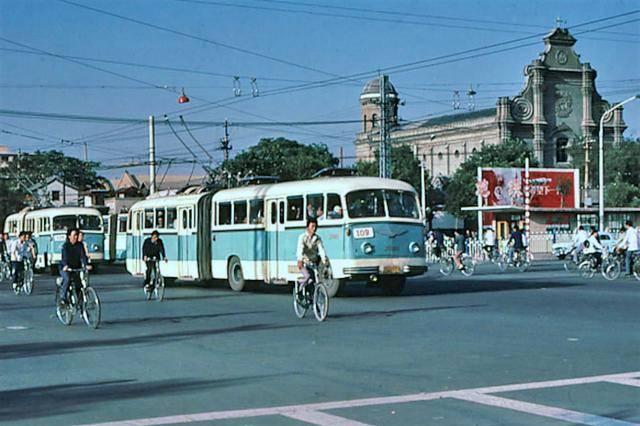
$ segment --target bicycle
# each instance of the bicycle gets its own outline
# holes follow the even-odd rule
[[[60,296],[60,290],[62,282],[62,278],[56,279],[56,314],[61,323],[68,326],[72,323],[75,313],[80,313],[86,325],[94,329],[98,329],[101,318],[101,305],[96,291],[90,286],[89,279],[89,271],[85,268],[67,269],[68,274],[79,274],[81,286],[77,285],[76,281],[72,278],[67,290],[66,299],[69,303],[61,304]]]
[[[624,258],[622,254],[614,251],[614,252],[606,254],[606,256],[602,258],[601,272],[604,278],[610,281],[617,279],[620,275],[622,271],[622,267]]]
[[[570,251],[570,252],[565,255],[563,262],[563,267],[566,272],[573,273],[577,271],[579,264],[585,260],[585,256],[582,252],[578,255],[574,255],[576,251],[576,249],[574,246]]]
[[[11,267],[11,263],[9,261],[3,260],[1,261],[0,262],[0,282],[7,280],[7,281],[11,281],[12,277]]]
[[[150,300],[154,296],[157,301],[159,302],[163,301],[165,289],[165,282],[164,278],[161,273],[159,265],[159,259],[154,257],[147,260],[153,263],[153,267],[150,273],[150,278],[149,285],[144,285],[144,292],[147,300]]]
[[[16,295],[18,295],[23,292],[27,295],[31,295],[33,290],[34,276],[32,261],[26,258],[21,262],[23,263],[22,280],[18,285],[13,287],[13,290]]]
[[[525,249],[521,250],[515,250],[512,259],[510,260],[508,254],[503,254],[499,262],[499,268],[504,272],[510,267],[514,268],[520,272],[526,272],[530,267],[531,263],[528,255]]]
[[[325,279],[331,279],[331,269],[327,266],[323,266],[321,271],[317,265],[312,265],[310,269],[312,273],[303,290],[300,291],[301,284],[297,279],[293,289],[293,299],[294,311],[297,317],[301,319],[305,316],[308,309],[312,307],[316,319],[320,322],[324,321],[328,315],[329,305],[329,297],[326,287],[323,283]]]
[[[485,249],[484,250],[487,257],[487,261],[497,266],[500,272],[505,272],[505,262],[502,261],[503,257],[502,255],[497,248],[494,247],[489,251]]]
[[[578,271],[583,278],[590,279],[599,271],[606,280],[615,280],[620,274],[620,265],[616,262],[606,261],[610,256],[601,259],[599,266],[598,261],[596,257],[592,255],[587,255],[585,260],[582,261],[578,267]],[[611,269],[618,265],[617,272],[617,276]]]
[[[475,270],[475,263],[473,259],[469,254],[463,253],[460,258],[462,268],[459,268],[460,272],[465,276],[468,277],[472,276]],[[440,257],[440,271],[442,275],[447,276],[451,275],[456,265],[453,259],[453,255],[445,255]]]

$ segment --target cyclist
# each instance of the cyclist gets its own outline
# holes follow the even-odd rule
[[[574,253],[574,261],[578,262],[577,260],[584,249],[584,242],[588,240],[589,235],[581,224],[577,229],[574,235],[573,240],[573,246],[575,250]]]
[[[514,224],[512,228],[512,232],[508,241],[509,249],[509,262],[513,262],[513,257],[516,252],[522,252],[525,248],[524,242],[523,235],[518,226]]]
[[[144,285],[145,290],[150,291],[152,290],[150,282],[151,271],[154,266],[153,258],[158,259],[162,258],[166,262],[168,261],[163,243],[163,242],[159,237],[160,233],[155,229],[151,234],[151,236],[146,239],[143,244],[143,260],[146,265],[146,269]]]
[[[26,244],[28,248],[27,252],[28,256],[32,262],[32,264],[34,264],[36,260],[38,252],[37,242],[33,239],[31,231],[27,231],[26,234],[25,244]]]
[[[321,261],[327,264],[328,259],[320,236],[316,234],[317,226],[317,218],[310,217],[307,221],[306,231],[299,236],[297,246],[296,255],[298,268],[303,276],[300,282],[299,290],[299,294],[303,294],[303,291],[307,283],[312,279],[313,267],[318,265]]]
[[[0,235],[0,262],[1,262],[5,263],[10,261],[9,254],[9,234],[7,233],[3,233],[1,234]]]
[[[464,269],[462,264],[461,259],[462,254],[466,252],[466,239],[464,233],[463,233],[456,229],[454,232],[454,252],[453,259],[456,266],[458,270]]]
[[[84,268],[91,269],[87,259],[83,244],[78,242],[78,238],[79,230],[76,228],[72,228],[67,231],[67,240],[62,246],[61,267],[62,285],[60,291],[60,303],[64,305],[68,303],[67,296],[67,291],[72,279],[77,287],[80,285],[80,278],[79,274],[69,272],[69,269],[77,269]]]
[[[87,256],[88,263],[91,263],[91,259],[89,255],[89,250],[87,245],[85,241],[84,243],[84,233],[81,231],[79,231],[78,234],[78,243],[80,243],[83,245],[85,252],[86,258]]]
[[[444,234],[443,232],[439,230],[435,230],[433,236],[433,238],[435,242],[435,246],[434,253],[437,258],[441,257],[445,250],[444,238]]]
[[[27,254],[28,248],[25,243],[26,237],[26,232],[20,232],[15,240],[12,241],[9,250],[12,263],[13,285],[13,289],[15,290],[22,285],[23,281],[24,264],[23,261]]]
[[[496,238],[494,230],[490,227],[484,232],[484,250],[488,253],[489,259],[493,258],[496,252]]]
[[[632,274],[632,267],[633,257],[639,252],[640,246],[639,235],[637,230],[633,227],[633,223],[628,219],[625,223],[626,232],[622,244],[626,248],[625,259],[625,269],[626,275],[631,276]]]
[[[588,244],[584,244],[585,247],[583,251],[585,255],[592,256],[596,259],[596,269],[600,266],[602,259],[602,253],[604,249],[600,241],[597,229],[593,228],[589,237],[587,240]]]

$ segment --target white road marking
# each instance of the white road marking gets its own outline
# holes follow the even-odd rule
[[[313,412],[345,408],[350,408],[433,400],[444,398],[453,398],[462,399],[461,396],[506,392],[595,383],[616,381],[620,383],[625,380],[640,378],[640,371],[625,373],[526,383],[457,390],[384,397],[379,397],[349,400],[263,408],[223,411],[218,411],[162,417],[129,420],[90,424],[83,426],[149,426],[186,423],[227,419],[280,415],[289,416],[294,413],[305,412]],[[616,419],[599,418],[615,423],[585,423],[591,425],[629,425],[633,423],[616,423]],[[526,409],[536,410],[540,409],[542,413],[549,412],[544,410],[556,408],[532,404]],[[571,411],[558,408],[566,414]],[[583,413],[576,413],[582,415],[591,416]],[[593,420],[599,416],[592,416]],[[355,425],[359,423],[345,423]]]
[[[637,424],[606,417],[564,409],[556,407],[548,406],[479,393],[473,392],[461,392],[453,398],[462,400],[494,407],[502,408],[549,418],[565,421],[571,423],[583,424],[593,426],[631,426]]]
[[[293,411],[281,415],[312,424],[322,426],[372,426],[365,423],[355,421],[321,412],[308,410],[299,410]]]
[[[26,326],[19,326],[15,325],[17,326],[7,326],[5,327],[7,330],[16,331],[26,330],[30,328]]]
[[[640,387],[640,379],[636,378],[612,378],[605,381],[607,382],[636,387]]]

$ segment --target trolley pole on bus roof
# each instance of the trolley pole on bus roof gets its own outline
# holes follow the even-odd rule
[[[150,194],[154,194],[156,191],[156,172],[155,149],[155,132],[154,117],[150,114],[148,124],[149,122],[149,170]]]

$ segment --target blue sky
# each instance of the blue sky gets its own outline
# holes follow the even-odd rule
[[[546,32],[554,27],[558,16],[570,26],[640,9],[636,0],[584,1],[377,1],[243,0],[71,1],[201,38],[197,40],[145,26],[58,1],[0,0],[0,38],[0,84],[0,109],[145,119],[151,113],[159,118],[157,143],[160,156],[177,159],[191,156],[161,121],[164,114],[183,115],[187,120],[280,121],[355,120],[359,117],[358,96],[365,82],[385,67],[408,63]],[[519,44],[536,43],[504,52],[403,72],[390,72],[390,78],[407,104],[400,109],[401,118],[409,119],[451,113],[452,90],[466,91],[471,84],[477,92],[477,108],[493,106],[498,96],[515,96],[524,85],[523,68],[543,51],[542,37],[535,37]],[[54,147],[81,158],[83,140],[88,143],[90,159],[117,165],[146,155],[146,126],[46,120],[0,116],[0,144],[26,151]],[[611,103],[640,92],[640,22],[620,23],[640,19],[640,13],[578,28],[574,32],[613,25],[600,31],[577,36],[576,51],[598,71],[597,88]],[[285,136],[306,143],[325,143],[336,155],[341,146],[348,157],[354,154],[353,139],[359,124],[313,127],[231,128],[232,156],[264,137]],[[186,69],[180,72],[74,59],[124,76],[128,79],[46,55],[35,55],[33,48],[60,55]],[[363,72],[361,77],[321,88],[268,96],[269,90]],[[627,105],[624,116],[629,127],[625,136],[640,137],[640,100]],[[206,148],[215,147],[223,133],[221,127],[195,128],[192,133]],[[233,99],[233,75],[239,75],[243,96]],[[179,106],[176,100],[182,86],[193,102]],[[255,77],[262,96],[251,97],[250,77]],[[191,166],[174,166],[169,173],[189,173]],[[236,102],[226,107],[207,106],[206,101]],[[183,133],[184,140],[197,152],[194,142]],[[61,146],[59,139],[75,141],[74,145]],[[222,157],[221,151],[211,151],[216,161]],[[168,90],[153,88],[148,85],[166,86]],[[105,173],[119,175],[120,170]]]

